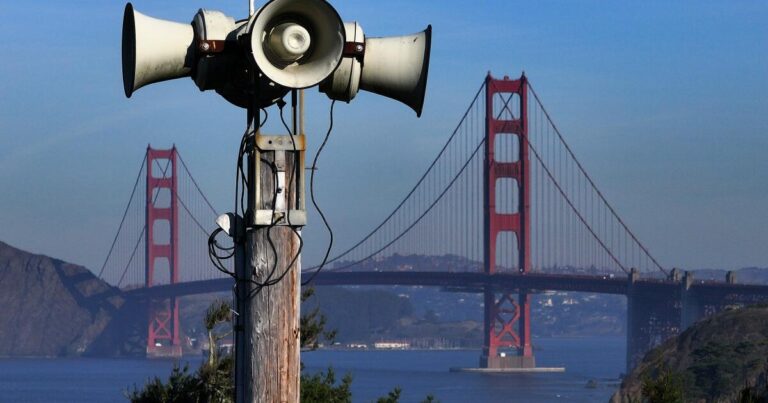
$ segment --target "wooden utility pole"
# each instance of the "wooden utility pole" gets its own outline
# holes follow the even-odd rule
[[[242,338],[236,347],[242,349],[235,355],[240,362],[236,363],[236,399],[237,403],[268,402],[300,402],[300,297],[301,293],[300,258],[300,228],[306,220],[304,205],[304,133],[293,136],[263,136],[258,129],[248,147],[248,211],[246,215],[247,232],[245,238],[244,262],[241,266],[237,293],[239,321],[243,329],[238,334]],[[294,90],[291,104],[294,134],[299,127],[297,115],[297,96]]]

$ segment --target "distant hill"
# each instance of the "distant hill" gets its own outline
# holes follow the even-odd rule
[[[112,315],[123,303],[119,290],[98,279],[86,268],[46,256],[28,253],[0,241],[0,356],[62,356],[82,354],[107,326]]]
[[[616,403],[639,402],[644,380],[659,379],[660,374],[666,379],[665,388],[670,389],[675,388],[680,391],[685,401],[713,401],[722,402],[739,401],[739,393],[748,386],[764,392],[768,376],[768,306],[760,305],[727,311],[700,321],[677,337],[669,340],[647,353],[643,360],[623,381],[620,389],[610,401]]]
[[[143,356],[146,344],[147,306],[137,301],[125,302],[119,290],[98,279],[86,268],[53,258],[23,251],[0,241],[0,356],[53,356],[76,355],[118,356],[130,355]],[[305,304],[304,310],[319,307],[327,315],[330,328],[339,329],[339,341],[366,341],[382,339],[416,339],[438,334],[455,345],[477,347],[482,341],[482,294],[451,292],[439,288],[421,287],[342,287],[318,287],[316,296]],[[536,319],[533,331],[536,336],[567,336],[622,335],[625,327],[625,299],[620,296],[559,292],[535,294],[532,301],[533,315]],[[356,269],[372,270],[481,271],[481,263],[453,255],[435,256],[395,255],[388,258],[368,261]],[[201,326],[203,312],[214,298],[231,298],[230,292],[213,295],[187,296],[181,300],[181,317],[182,335],[194,340],[204,340],[205,332]],[[738,271],[739,282],[768,282],[768,270],[751,268]],[[696,273],[696,278],[724,278],[725,272],[711,270]],[[559,268],[553,270],[568,273],[589,274],[595,269]],[[185,351],[192,354],[196,346],[191,342]]]

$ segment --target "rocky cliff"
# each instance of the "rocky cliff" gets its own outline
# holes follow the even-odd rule
[[[0,241],[0,356],[55,356],[78,355],[86,351],[93,341],[99,337],[108,324],[113,314],[124,303],[119,291],[98,279],[86,268],[49,257],[25,252]]]
[[[660,375],[665,380],[663,387],[669,391],[676,389],[676,393],[686,401],[726,402],[739,401],[740,394],[747,386],[759,391],[765,390],[768,377],[768,306],[764,305],[730,310],[700,321],[677,337],[669,340],[647,353],[643,360],[624,380],[619,391],[610,400],[616,403],[645,401],[641,399],[643,382],[659,384]]]

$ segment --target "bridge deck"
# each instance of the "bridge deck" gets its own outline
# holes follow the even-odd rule
[[[431,272],[409,271],[407,272],[322,272],[315,277],[313,284],[319,286],[363,285],[378,286],[421,286],[449,288],[453,291],[477,292],[491,286],[499,290],[525,290],[529,292],[546,291],[562,291],[625,295],[629,292],[630,285],[627,279],[622,277],[551,274],[538,273],[516,274],[497,273],[493,274],[462,272]],[[126,291],[126,296],[141,298],[154,298],[200,294],[230,291],[235,283],[231,278],[153,286],[149,288],[140,288]],[[706,282],[692,284],[691,290],[702,295],[724,295],[728,294],[743,295],[768,296],[768,286]],[[669,293],[678,291],[681,287],[680,283],[667,280],[649,279],[639,279],[634,284],[635,289],[639,290]],[[309,274],[303,273],[303,280],[308,280]]]

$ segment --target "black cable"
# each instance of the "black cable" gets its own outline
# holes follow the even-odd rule
[[[336,101],[334,100],[331,104],[329,113],[330,119],[328,130],[322,143],[313,159],[310,176],[310,195],[311,201],[321,218],[329,234],[329,242],[323,259],[321,263],[306,282],[303,282],[302,285],[306,285],[312,282],[316,276],[324,267],[328,260],[333,244],[334,234],[333,236],[333,231],[325,215],[316,202],[314,191],[314,179],[319,157],[327,143],[332,132],[334,122],[333,117],[334,108]]]
[[[275,285],[281,281],[290,270],[298,259],[301,254],[304,243],[303,238],[294,225],[291,225],[290,215],[291,209],[290,204],[287,209],[287,222],[292,231],[299,238],[299,246],[296,253],[289,263],[279,276],[273,280],[272,278],[277,268],[278,257],[277,252],[271,237],[271,230],[277,224],[273,221],[267,229],[267,239],[273,251],[275,260],[270,274],[260,288],[256,289],[255,295],[265,286],[270,286]],[[299,163],[298,158],[294,157],[293,169],[285,186],[286,192],[293,190],[297,192],[298,188],[297,179],[299,175]],[[297,150],[293,133],[284,120],[283,111],[286,102],[278,103],[281,120],[289,135],[293,149],[293,156],[297,155]],[[275,175],[275,196],[273,199],[273,216],[274,216],[277,194],[277,168],[273,164],[272,168]],[[289,203],[292,198],[288,194],[286,198]],[[293,106],[295,109],[295,102]]]
[[[260,292],[263,288],[279,284],[298,258],[299,254],[295,255],[282,274],[275,279],[271,279],[277,271],[279,257],[277,253],[277,249],[271,236],[271,230],[277,225],[277,221],[272,218],[270,225],[265,228],[267,232],[267,239],[274,257],[272,267],[268,276],[263,282],[259,282],[252,279],[248,280],[257,287],[251,291],[249,298],[252,298]],[[262,161],[268,164],[272,170],[273,174],[273,180],[275,184],[272,202],[272,217],[275,215],[276,203],[278,192],[278,183],[277,168],[275,164],[263,158]],[[304,241],[300,239],[302,246]],[[255,271],[252,275],[256,275]]]
[[[240,144],[238,150],[238,154],[236,166],[235,185],[235,201],[234,216],[238,217],[240,208],[242,204],[241,200],[239,196],[241,183],[241,175],[243,174],[242,167],[243,151],[247,136],[250,128],[248,127],[242,135]],[[235,231],[235,236],[233,236],[235,243],[239,243],[237,231]],[[251,117],[249,116],[249,125],[250,127],[250,121]],[[244,187],[243,192],[248,188]]]
[[[267,228],[267,239],[274,256],[273,265],[269,275],[265,281],[261,283],[253,281],[258,287],[251,292],[251,298],[260,292],[262,288],[275,285],[282,281],[298,259],[301,254],[304,243],[303,238],[294,225],[291,225],[290,214],[291,209],[288,205],[286,218],[289,226],[293,232],[299,239],[299,246],[297,252],[278,277],[274,279],[272,278],[277,270],[278,260],[277,250],[271,237],[271,231],[276,225],[274,219]],[[299,174],[299,161],[295,157],[293,168],[285,187],[287,191],[298,190],[298,185],[295,183]],[[273,218],[275,212],[278,186],[277,167],[272,163],[262,158],[262,161],[268,164],[273,171],[275,186],[275,192],[273,197],[272,212]],[[294,157],[297,152],[295,141],[290,130],[283,117],[283,108],[285,103],[278,103],[280,111],[281,120],[289,134],[293,148]],[[287,194],[286,198],[290,202],[291,197]]]
[[[244,204],[244,197],[248,188],[248,183],[246,175],[243,168],[243,160],[245,156],[249,137],[251,137],[250,128],[247,128],[242,137],[238,152],[236,175],[235,204],[235,215],[236,217],[241,210],[244,214],[247,210]]]
[[[235,185],[235,207],[234,212],[235,222],[231,224],[237,229],[237,219],[241,210],[245,213],[244,196],[247,191],[247,179],[243,167],[243,160],[245,156],[247,143],[252,134],[251,124],[256,118],[249,113],[248,120],[248,124],[242,136],[238,150],[238,154],[236,166]],[[222,261],[234,257],[237,244],[243,243],[239,233],[235,229],[235,235],[232,236],[235,246],[231,247],[223,247],[216,242],[216,236],[224,231],[218,228],[209,235],[208,242],[208,249],[209,258],[216,269],[236,279],[236,274],[227,270]],[[265,124],[268,118],[268,112],[262,108],[261,110],[265,115],[263,120],[259,122],[259,128]],[[216,251],[217,249],[229,252],[224,255],[219,255]]]
[[[433,160],[426,170],[409,192],[383,221],[358,242],[333,258],[329,262],[334,262],[344,257],[372,237],[388,222],[392,219],[395,215],[413,195],[422,184],[429,174],[434,168],[446,150],[459,132],[462,125],[465,121],[472,108],[477,102],[478,98],[486,84],[483,82],[472,101],[464,113],[462,117],[450,136],[443,146],[438,154]],[[315,268],[308,268],[307,271],[314,269]]]
[[[234,252],[230,255],[226,257],[220,256],[216,254],[215,249],[216,241],[215,239],[217,235],[224,231],[220,228],[218,228],[212,232],[208,239],[209,254],[209,258],[216,269],[234,278],[236,277],[236,274],[227,270],[225,266],[221,262],[222,259],[227,259],[235,254]]]
[[[270,232],[278,223],[274,220],[278,190],[278,172],[275,163],[261,157],[260,162],[265,163],[272,171],[275,185],[272,201],[272,219],[270,225],[264,228],[267,232],[267,240],[274,257],[273,264],[269,274],[263,282],[248,279],[257,287],[249,293],[251,298],[260,292],[263,288],[278,284],[290,270],[298,259],[303,248],[304,242],[296,227],[292,225],[290,220],[291,206],[287,208],[287,222],[294,233],[299,239],[299,246],[296,254],[279,276],[273,278],[277,270],[279,256]],[[235,206],[235,216],[237,217],[239,210],[246,211],[243,200],[248,186],[247,177],[243,169],[243,161],[246,151],[248,140],[253,134],[248,128],[243,134],[238,152],[236,175]],[[320,209],[314,198],[313,178],[318,158],[327,142],[333,127],[333,115],[335,101],[330,106],[330,125],[325,138],[313,162],[310,185],[313,204],[320,214],[330,234],[330,240],[321,269],[327,260],[333,243],[333,232],[324,214]],[[216,242],[215,237],[223,231],[219,227],[209,237],[209,258],[216,269],[237,279],[236,274],[228,271],[220,260],[234,257],[234,251],[226,255],[219,255],[215,250],[232,250],[232,248],[223,248]],[[298,186],[293,186],[299,175],[299,159],[294,157],[294,164],[285,187],[286,192],[298,192]],[[292,132],[284,119],[283,113],[284,101],[279,104],[281,121],[289,134],[295,157],[297,154],[295,139]],[[264,120],[260,122],[259,129],[267,122],[267,110],[261,109],[265,114]],[[291,196],[287,195],[287,199],[290,205]],[[249,127],[251,120],[255,118],[249,115]],[[256,228],[250,227],[245,230],[251,230]],[[235,242],[242,242],[242,239]]]
[[[289,135],[293,135],[293,132],[289,127],[286,122],[284,118],[283,111],[283,109],[286,104],[282,99],[281,101],[283,102],[278,103],[278,107],[280,111],[280,118],[283,125]],[[295,149],[295,144],[294,147]]]
[[[269,274],[264,282],[259,282],[253,279],[249,280],[258,287],[251,292],[251,298],[260,292],[262,288],[266,287],[270,282],[271,278],[277,270],[278,256],[276,247],[271,237],[271,230],[276,225],[275,222],[274,217],[276,209],[276,201],[278,193],[278,179],[277,168],[274,163],[262,158],[261,161],[266,164],[271,168],[273,175],[274,188],[273,193],[271,214],[270,225],[266,227],[267,234],[267,240],[274,256],[272,267]],[[255,270],[251,275],[256,275]],[[248,228],[251,229],[259,229],[257,228]]]
[[[251,115],[249,111],[248,124],[246,129],[242,136],[238,151],[236,174],[235,205],[235,215],[237,218],[239,210],[243,212],[243,215],[247,210],[244,204],[244,199],[248,186],[248,180],[243,168],[243,160],[247,151],[246,148],[250,137],[255,136],[255,130],[251,133],[251,123],[255,121],[256,117]],[[260,108],[260,111],[264,113],[264,118],[259,123],[259,129],[265,125],[269,117],[268,112],[265,108]],[[240,188],[242,185],[242,192],[240,192]]]
[[[244,204],[244,198],[248,188],[248,180],[243,168],[243,161],[247,151],[248,140],[256,134],[250,130],[250,124],[256,117],[249,115],[248,122],[248,127],[243,134],[238,151],[235,186],[235,211],[234,216],[238,217],[241,210],[244,214],[247,210]],[[209,257],[216,268],[221,271],[237,279],[236,274],[229,271],[221,264],[221,259],[228,259],[234,256],[234,251],[225,256],[221,256],[216,253],[216,248],[223,250],[232,250],[235,248],[222,248],[215,240],[215,236],[219,234],[222,230],[218,229],[209,237]],[[274,265],[266,283],[260,283],[250,279],[249,281],[257,286],[257,292],[263,287],[269,285],[269,280],[276,270]],[[268,112],[262,108],[266,118],[259,122],[259,128],[263,127],[268,118]],[[275,177],[275,183],[277,183],[277,177],[276,170],[269,161],[262,159],[261,161],[267,163],[273,170]],[[269,234],[268,234],[268,240],[275,256],[278,254]],[[275,186],[275,195],[273,198],[273,217],[277,192],[277,186]],[[236,236],[234,240],[236,244],[241,244],[244,240]],[[273,222],[267,229],[268,233],[275,224]]]
[[[263,127],[266,123],[269,117],[268,112],[266,108],[261,108],[261,110],[264,114],[264,119],[260,122],[259,127],[259,128]]]
[[[472,107],[476,102],[484,87],[482,85],[480,89],[476,94],[469,107],[456,127],[441,151],[415,186],[388,217],[376,228],[372,231],[361,241],[346,251],[334,257],[330,262],[337,261],[360,245],[376,233],[388,220],[392,218],[412,195],[433,168],[437,165],[438,161],[460,129]],[[363,262],[369,259],[393,244],[404,236],[433,208],[436,202],[440,200],[451,187],[465,169],[467,165],[478,151],[477,147],[467,161],[461,168],[458,174],[451,180],[447,186],[433,203],[429,206],[427,210],[418,217],[415,222],[411,223],[404,231],[399,233],[393,240],[387,243],[384,247],[377,250],[373,253],[368,254],[364,259],[357,260],[353,263],[334,268],[333,271],[342,270]],[[511,96],[506,101],[496,116],[498,120],[506,109],[508,111],[508,105],[512,98]],[[484,138],[478,146],[479,147],[484,143]],[[310,268],[305,271],[308,272],[315,268]],[[437,183],[433,185],[439,190]]]

